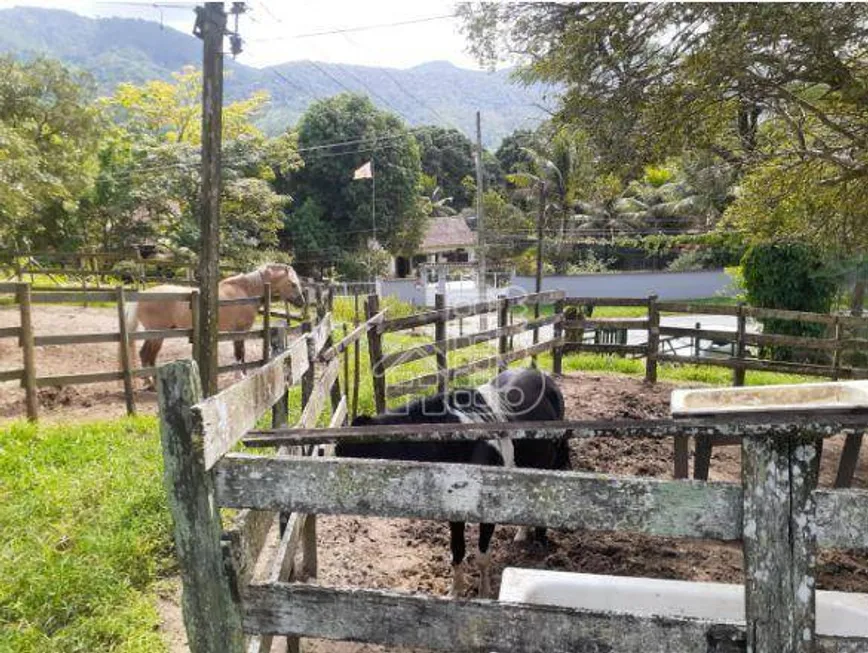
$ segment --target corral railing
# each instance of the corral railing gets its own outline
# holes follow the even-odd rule
[[[199,306],[197,289],[161,293],[133,291],[120,287],[110,290],[83,290],[72,288],[35,288],[26,283],[0,283],[0,296],[10,294],[19,311],[19,326],[0,327],[0,338],[16,338],[21,349],[21,367],[0,370],[0,382],[19,381],[24,391],[27,417],[33,420],[38,418],[38,388],[122,381],[128,414],[136,412],[133,378],[154,376],[156,368],[140,368],[130,356],[130,344],[150,339],[182,339],[191,342],[195,359],[198,346],[198,318]],[[78,303],[82,301],[108,303],[117,306],[117,332],[62,334],[40,334],[34,326],[34,313],[39,305],[65,303]],[[118,367],[108,371],[55,375],[40,375],[35,353],[38,347],[84,345],[116,342],[119,347]],[[259,340],[262,344],[262,356],[255,360],[224,365],[219,368],[220,373],[251,370],[271,359],[270,347],[272,318],[293,319],[304,317],[277,310],[272,304],[270,287],[267,283],[262,296],[242,299],[220,300],[219,306],[246,304],[257,305],[262,315],[261,326],[247,331],[226,331],[218,333],[218,341]],[[164,301],[175,300],[188,303],[191,309],[192,327],[188,329],[170,329],[129,331],[125,315],[127,305],[132,302]],[[312,305],[316,306],[318,316],[324,316],[327,309],[325,302],[330,296],[314,287],[309,290]],[[301,324],[290,332],[301,332]]]
[[[733,386],[745,385],[746,371],[757,370],[825,377],[835,380],[868,378],[868,368],[844,364],[847,355],[864,353],[868,340],[864,336],[868,327],[868,317],[861,317],[752,307],[744,304],[728,305],[659,301],[653,295],[645,298],[570,297],[565,299],[564,349],[569,352],[580,351],[597,353],[627,355],[645,358],[645,379],[650,382],[656,382],[659,363],[705,365],[725,367],[733,370]],[[810,337],[747,332],[747,322],[749,318],[778,320],[821,325],[825,327],[825,335]],[[826,354],[829,364],[805,363],[758,359],[759,348],[782,346]],[[735,329],[703,329],[700,322],[694,328],[661,324],[661,315],[674,316],[681,314],[735,317]],[[836,487],[849,487],[854,476],[862,441],[861,434],[854,433],[847,436],[835,483]],[[738,439],[702,437],[696,440],[694,478],[707,479],[713,446],[738,444]],[[646,315],[638,318],[593,318],[594,307],[646,307]],[[686,438],[675,438],[675,474],[679,479],[688,476],[688,444]],[[713,349],[714,356],[702,356],[704,342],[729,347],[729,352]],[[639,342],[627,343],[627,333],[639,331],[643,336]]]
[[[564,326],[567,351],[583,351],[632,355],[646,358],[646,379],[656,381],[658,363],[689,363],[725,367],[733,370],[733,385],[743,385],[746,371],[757,370],[825,377],[833,380],[851,378],[868,378],[868,368],[845,364],[846,355],[864,351],[868,342],[864,335],[868,327],[868,317],[837,315],[752,307],[744,304],[730,305],[659,301],[653,296],[637,298],[569,297],[564,303],[568,308]],[[768,319],[823,325],[825,333],[815,337],[747,332],[746,325],[749,318]],[[662,313],[735,317],[735,328],[731,330],[702,328],[700,324],[693,327],[670,326],[661,323]],[[791,347],[828,356],[828,364],[759,359],[755,354],[762,347]],[[596,318],[587,315],[590,307],[646,307],[646,316],[637,318]],[[636,332],[646,334],[640,343],[619,342],[617,338],[606,339],[606,334]],[[718,349],[713,357],[699,355],[704,351],[703,342],[729,347],[729,354]],[[687,348],[687,354],[676,351]],[[594,340],[588,342],[589,332]]]
[[[553,355],[553,369],[558,374],[561,370],[561,330],[563,293],[559,291],[548,291],[541,293],[498,298],[465,305],[446,307],[444,294],[437,294],[435,310],[423,312],[410,316],[385,320],[369,334],[368,341],[372,372],[375,402],[378,413],[385,410],[387,400],[434,389],[444,391],[456,380],[483,370],[504,370],[510,363],[529,357],[551,350]],[[401,350],[386,352],[386,335],[433,326],[433,337],[431,342]],[[434,372],[399,382],[387,383],[387,371],[423,359],[433,360]],[[481,358],[450,366],[449,353],[497,340],[497,348]],[[513,349],[513,337],[526,332],[533,332],[533,344]],[[483,325],[482,329],[467,334],[463,333],[462,322],[474,317]],[[379,296],[369,295],[366,310],[369,317],[379,313]],[[553,315],[540,317],[540,306],[544,304],[555,304]],[[552,336],[540,342],[540,330],[548,326],[553,327]],[[492,313],[496,315],[494,328],[487,328],[486,319]]]
[[[184,585],[185,621],[192,653],[267,651],[272,636],[312,637],[449,651],[592,651],[708,653],[749,650],[759,653],[855,652],[868,650],[868,639],[815,634],[815,564],[817,548],[868,549],[868,491],[816,489],[820,440],[837,432],[863,433],[868,425],[864,414],[769,414],[735,418],[468,425],[417,425],[410,431],[397,427],[309,429],[329,393],[336,413],[343,419],[344,396],[326,389],[337,373],[329,361],[301,413],[300,428],[249,431],[276,404],[280,406],[275,424],[285,420],[283,397],[317,359],[313,336],[305,336],[247,380],[201,403],[195,366],[183,361],[160,368],[160,402],[166,476]],[[747,625],[679,617],[642,616],[482,600],[453,600],[402,592],[324,587],[295,581],[315,574],[315,545],[307,525],[315,513],[470,521],[635,533],[658,536],[743,541]],[[570,437],[732,437],[742,441],[742,484],[645,478],[466,465],[344,459],[298,455],[308,447],[340,440],[437,439],[490,439],[519,432],[533,438]],[[278,511],[295,515],[270,561],[257,561],[265,532]],[[221,536],[221,517],[215,506],[242,510],[227,533]],[[250,446],[278,448],[274,456],[232,452],[240,440]],[[292,566],[299,545],[304,551],[300,570]],[[256,565],[270,570],[265,579],[252,577]],[[374,318],[365,325],[370,334],[378,324]]]
[[[331,409],[327,423],[332,428],[346,423],[348,410],[347,395],[341,390],[340,371],[342,356],[345,370],[349,349],[385,319],[382,312],[363,323],[336,343],[326,320],[299,336],[287,339],[285,330],[275,331],[274,359],[244,380],[203,401],[196,365],[191,361],[178,361],[161,367],[157,373],[166,487],[175,525],[175,541],[184,584],[183,610],[191,651],[270,651],[272,636],[266,632],[258,633],[243,642],[238,618],[236,590],[251,585],[257,566],[265,571],[264,579],[274,582],[317,577],[316,516],[295,511],[284,520],[285,528],[274,551],[264,547],[269,533],[278,523],[276,511],[240,510],[223,529],[214,502],[212,468],[255,426],[269,415],[272,428],[287,425],[290,415],[290,388],[300,385],[301,399],[294,423],[299,428],[314,428],[329,405]],[[313,447],[277,447],[277,454],[311,455]],[[303,551],[302,564],[296,569],[294,562],[299,547]],[[298,651],[297,638],[290,637],[288,650]]]

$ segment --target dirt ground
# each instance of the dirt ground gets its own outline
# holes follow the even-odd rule
[[[705,581],[742,582],[742,557],[739,543],[668,539],[616,533],[552,531],[548,546],[513,543],[514,527],[496,529],[492,550],[493,591],[498,593],[502,568],[509,566]],[[437,522],[326,516],[318,518],[319,581],[322,585],[391,589],[446,595],[450,581],[448,525]],[[640,419],[667,416],[672,385],[661,383],[651,386],[627,377],[596,374],[572,374],[562,380],[569,419],[615,418]],[[575,470],[670,478],[672,474],[672,441],[596,439],[572,441],[571,460]],[[115,417],[125,412],[120,382],[39,391],[41,410],[45,420]],[[40,376],[112,369],[118,359],[116,344],[38,348],[37,367]],[[38,334],[117,331],[115,309],[87,309],[71,306],[43,306],[33,315]],[[821,553],[817,581],[820,589],[868,592],[868,555],[843,551]],[[177,582],[167,582],[159,602],[166,639],[172,653],[186,652]],[[740,473],[739,447],[721,447],[714,450],[710,476],[712,480],[737,481]],[[369,653],[399,650],[367,645],[304,640],[305,653]],[[0,419],[23,415],[23,394],[15,383],[0,384]],[[844,438],[827,439],[822,456],[821,485],[832,484]],[[20,351],[12,338],[0,340],[0,370],[20,365]],[[468,528],[468,597],[476,595],[475,550],[477,527]],[[159,360],[190,356],[190,345],[182,340],[167,341]],[[868,488],[868,447],[863,448],[854,486]],[[154,411],[154,393],[138,392],[137,399],[142,411]],[[17,325],[17,311],[1,308],[0,327]],[[232,362],[231,342],[221,346],[221,362]],[[249,343],[248,360],[259,354],[258,343]]]
[[[45,387],[38,390],[40,419],[49,422],[120,417],[126,413],[122,382],[111,382],[60,387]],[[120,370],[117,343],[97,343],[82,345],[52,345],[35,347],[36,368],[38,377]],[[118,317],[116,308],[103,308],[41,304],[35,306],[33,313],[34,332],[36,336],[118,332]],[[25,416],[24,392],[16,381],[0,383],[0,420]],[[0,343],[0,370],[19,369],[23,366],[21,349],[15,338],[1,338]],[[192,346],[185,338],[165,339],[157,363],[191,357]],[[142,390],[140,381],[136,397],[138,411],[151,413],[156,411],[156,392]],[[20,326],[18,307],[0,307],[0,328]],[[234,363],[232,342],[222,342],[219,349],[220,365]],[[246,360],[254,360],[261,356],[261,343],[253,340],[246,343]],[[233,382],[233,374],[223,374],[220,381],[222,386]]]

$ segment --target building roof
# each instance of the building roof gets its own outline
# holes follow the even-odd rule
[[[463,217],[437,217],[429,219],[427,230],[418,251],[422,253],[474,247],[476,243],[476,235],[470,230]]]

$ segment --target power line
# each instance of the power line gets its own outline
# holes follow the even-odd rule
[[[457,14],[446,14],[444,15],[434,16],[395,22],[360,26],[315,32],[251,40],[250,42],[269,42],[316,37],[341,34],[377,29],[403,26],[412,24],[416,24],[454,18]]]

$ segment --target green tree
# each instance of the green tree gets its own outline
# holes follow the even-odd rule
[[[425,213],[419,197],[421,169],[418,144],[398,117],[376,108],[367,97],[346,93],[313,103],[298,124],[299,144],[306,163],[291,186],[293,193],[301,204],[314,199],[321,212],[321,220],[327,224],[337,246],[344,251],[352,251],[366,245],[371,236],[376,222],[376,238],[392,253],[412,252],[421,238]],[[375,182],[370,179],[353,180],[354,171],[369,161],[373,162]],[[372,214],[372,200],[376,210]]]
[[[461,183],[466,176],[475,176],[475,168],[472,142],[457,129],[432,126],[414,130],[414,136],[420,148],[421,167],[424,174],[434,178],[441,191],[441,198],[451,198],[451,205],[456,211],[471,206],[475,201],[474,195],[468,195],[467,190]]]
[[[5,246],[20,250],[59,247],[76,248],[81,242],[81,230],[78,221],[78,199],[91,185],[97,169],[95,153],[99,129],[98,113],[89,99],[92,89],[90,78],[70,71],[56,61],[41,58],[30,61],[19,61],[8,55],[0,58],[0,240]]]

